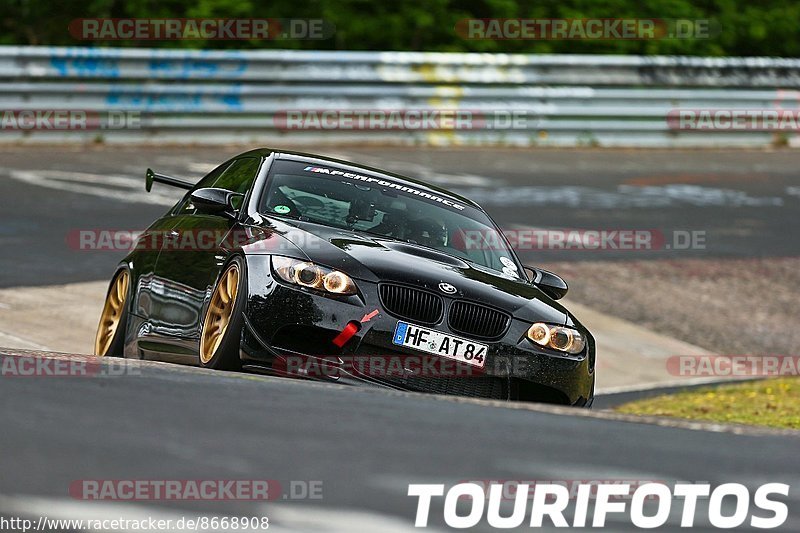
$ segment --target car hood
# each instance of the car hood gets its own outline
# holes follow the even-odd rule
[[[341,270],[355,279],[373,282],[395,282],[424,288],[447,297],[439,288],[440,283],[450,283],[458,292],[451,297],[474,301],[508,311],[517,318],[533,322],[540,321],[558,324],[568,324],[572,322],[566,309],[546,295],[538,288],[522,280],[515,280],[488,269],[426,247],[307,222],[283,220],[269,217],[262,226],[264,239],[275,240],[277,235],[293,244],[276,248],[274,243],[266,248],[272,253],[304,258],[325,266]],[[265,248],[256,246],[251,242],[250,249]]]

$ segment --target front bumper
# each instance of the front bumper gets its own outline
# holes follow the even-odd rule
[[[530,323],[514,319],[505,335],[498,341],[475,340],[489,346],[485,366],[481,369],[393,344],[392,339],[399,318],[391,316],[381,305],[376,284],[357,279],[360,295],[333,299],[317,292],[283,284],[271,276],[270,269],[259,264],[249,267],[249,295],[242,341],[242,364],[287,376],[329,380],[345,383],[372,384],[404,390],[499,399],[542,402],[581,406],[587,404],[593,396],[595,349],[593,337],[583,329],[588,341],[586,351],[576,356],[556,354],[533,345],[525,336]],[[359,328],[341,348],[332,342],[349,323],[359,323]],[[450,331],[445,321],[429,328],[460,337],[465,336]],[[376,310],[378,314],[361,324],[362,318]]]

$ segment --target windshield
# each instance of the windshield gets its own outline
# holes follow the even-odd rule
[[[319,166],[301,162],[278,160],[273,164],[260,207],[262,213],[318,223],[344,229],[418,244],[438,250],[513,277],[521,278],[517,261],[491,220],[481,211],[444,196],[426,192],[394,181],[390,178],[361,171],[352,171],[330,166]]]

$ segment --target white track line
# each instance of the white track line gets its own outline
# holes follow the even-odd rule
[[[20,348],[47,351],[52,351],[50,348],[26,339],[1,331],[0,332],[0,345],[15,348],[15,347]],[[16,343],[22,346],[17,346],[9,343]]]
[[[92,195],[130,203],[142,203],[164,205],[169,206],[174,205],[178,198],[171,195],[164,195],[157,192],[147,193],[144,189],[144,180],[138,180],[133,177],[103,175],[53,170],[41,170],[31,171],[13,170],[7,173],[13,179],[34,185],[70,192]]]

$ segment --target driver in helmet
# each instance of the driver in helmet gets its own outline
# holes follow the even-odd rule
[[[444,224],[431,218],[424,218],[414,222],[414,236],[413,240],[422,245],[434,248],[440,248],[446,246],[447,242],[448,231]]]

